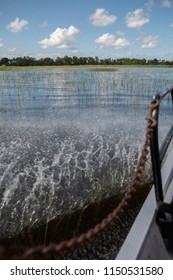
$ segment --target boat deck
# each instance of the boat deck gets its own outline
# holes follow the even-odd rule
[[[166,247],[157,224],[156,225],[155,218],[155,212],[157,208],[155,196],[155,191],[153,186],[145,202],[134,223],[119,253],[116,258],[118,260],[151,259],[173,259],[173,252],[169,252]],[[173,155],[173,146],[172,144],[167,152],[166,158],[164,162],[161,170],[164,195],[164,201],[170,203],[173,197],[173,167],[172,163]]]

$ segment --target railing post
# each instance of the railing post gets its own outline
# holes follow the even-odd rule
[[[153,129],[151,136],[151,140],[150,147],[152,163],[153,174],[155,186],[155,190],[156,200],[159,205],[159,202],[163,201],[163,192],[162,185],[161,170],[160,153],[159,149],[158,136],[158,121],[159,109],[159,105],[155,110],[155,119],[157,123],[157,124]],[[160,96],[158,94],[155,98],[155,99],[160,100]]]

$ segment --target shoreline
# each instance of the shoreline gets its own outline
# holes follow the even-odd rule
[[[168,65],[64,65],[56,66],[58,65],[46,66],[8,66],[2,65],[4,66],[0,66],[0,71],[5,71],[30,70],[50,69],[85,69],[99,71],[114,71],[119,69],[120,68],[173,68],[173,67],[172,67]]]

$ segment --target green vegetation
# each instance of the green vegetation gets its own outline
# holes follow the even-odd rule
[[[169,61],[154,59],[147,60],[143,58],[144,59],[131,58],[133,59],[127,58],[120,58],[114,59],[112,58],[100,59],[97,57],[79,57],[75,56],[71,57],[67,56],[62,57],[58,57],[54,59],[47,57],[39,59],[27,56],[21,57],[12,58],[2,57],[0,60],[0,69],[3,70],[7,70],[3,67],[7,66],[10,67],[14,66],[21,67],[33,67],[31,66],[37,67],[35,66],[39,67],[48,66],[46,67],[55,66],[53,67],[60,66],[99,66],[116,66],[114,65],[131,66],[131,65],[138,66],[173,66],[173,61]],[[99,71],[105,71],[105,68],[103,69]],[[109,71],[108,69],[107,67],[107,71]]]
[[[52,68],[57,68],[57,66],[13,66],[9,65],[5,66],[7,65],[4,65],[0,66],[0,71],[9,71],[16,70],[14,71],[19,70],[29,70],[38,69],[47,68],[45,69]]]
[[[117,71],[118,69],[113,66],[103,66],[105,65],[101,66],[103,67],[99,66],[92,67],[88,70],[102,72],[102,71],[106,72],[106,71],[110,72],[108,71]]]

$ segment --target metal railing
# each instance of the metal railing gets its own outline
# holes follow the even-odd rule
[[[150,110],[148,115],[148,119],[150,119],[153,123],[152,127],[153,127],[151,135],[151,141],[150,146],[152,165],[154,181],[155,189],[156,200],[159,205],[159,202],[163,202],[163,190],[162,183],[161,168],[161,164],[168,148],[171,141],[173,137],[173,125],[172,125],[167,134],[161,146],[161,148],[159,148],[158,134],[159,120],[159,114],[160,104],[161,102],[166,96],[171,95],[172,101],[172,106],[173,104],[173,88],[171,88],[164,93],[162,94],[157,94],[155,97],[154,95],[152,103],[150,106]]]

